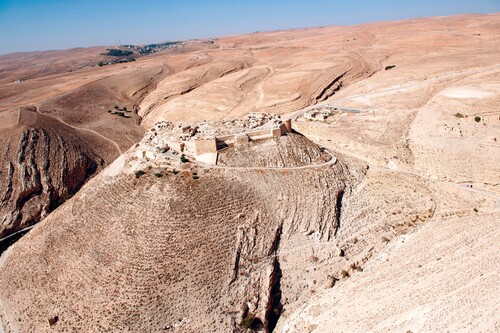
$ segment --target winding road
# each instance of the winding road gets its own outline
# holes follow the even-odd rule
[[[0,239],[0,244],[3,243],[3,242],[15,237],[22,233],[23,233],[32,229],[36,224],[35,224],[17,231],[7,236]]]
[[[195,164],[204,167],[202,168],[214,169],[237,170],[259,170],[263,171],[263,170],[286,171],[301,170],[313,168],[319,168],[331,165],[335,165],[338,159],[328,151],[327,152],[331,155],[331,159],[325,162],[316,164],[311,164],[302,166],[288,167],[236,167],[232,166],[212,165],[207,164],[199,162],[192,162]]]
[[[355,95],[338,99],[335,99],[335,103],[343,101],[348,101],[360,98],[381,95],[417,87],[440,81],[444,79],[447,79],[455,77],[466,76],[483,73],[487,73],[491,71],[495,72],[496,70],[500,69],[500,63],[495,65],[478,68],[474,68],[458,72],[453,72],[416,82],[407,83],[394,87],[373,92]],[[283,118],[286,119],[294,119],[304,114],[305,112],[323,107],[333,107],[341,110],[345,110],[345,112],[361,113],[365,113],[369,111],[350,107],[341,106],[336,104],[332,104],[332,102],[325,101],[320,103],[310,106],[294,112]]]
[[[114,141],[91,129],[80,127],[74,126],[66,122],[60,118],[56,116],[51,115],[40,112],[39,107],[35,105],[36,109],[36,113],[40,114],[41,115],[47,116],[56,120],[63,124],[76,130],[80,130],[89,132],[107,141],[113,145],[116,149],[119,155],[121,155],[122,151],[119,145]]]
[[[396,92],[402,90],[413,88],[447,79],[455,77],[466,76],[482,73],[486,73],[500,68],[500,64],[484,67],[477,69],[470,69],[458,72],[454,72],[445,74],[421,81],[404,84],[395,87],[373,92],[356,95],[351,96],[339,99],[336,101],[347,101],[365,97],[380,95],[388,93]]]

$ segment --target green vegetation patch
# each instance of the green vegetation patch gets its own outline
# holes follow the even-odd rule
[[[112,49],[108,49],[106,50],[109,52],[105,53],[105,55],[110,56],[119,57],[128,56],[133,54],[133,52],[128,50]]]
[[[146,172],[142,170],[139,170],[135,172],[135,176],[136,178],[140,178],[142,175],[146,174]]]
[[[182,43],[178,41],[174,41],[172,42],[158,43],[145,45],[141,47],[138,51],[140,55],[147,55],[155,52],[156,51],[167,49],[175,46],[179,44],[181,44]]]
[[[263,328],[263,324],[261,320],[259,318],[252,314],[248,313],[245,317],[243,317],[239,325],[243,328],[253,330],[260,330]]]

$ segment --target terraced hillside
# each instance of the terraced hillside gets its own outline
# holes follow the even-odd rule
[[[106,332],[120,330],[162,332],[244,331],[247,326],[272,331],[282,312],[300,305],[318,290],[332,287],[336,281],[361,268],[366,260],[385,243],[368,241],[374,238],[363,225],[369,217],[356,210],[344,211],[345,207],[356,206],[359,193],[352,192],[366,172],[362,165],[346,165],[339,161],[335,165],[295,170],[200,169],[196,181],[187,172],[157,178],[151,172],[139,178],[123,174],[111,178],[101,175],[91,180],[81,191],[48,217],[45,221],[7,251],[0,272],[2,318],[6,331],[65,331],[69,330]],[[400,212],[408,221],[386,219],[386,213],[382,211],[379,217],[370,217],[389,239],[402,230],[388,231],[393,227],[410,228],[432,212],[432,199],[423,192],[406,191],[406,183],[387,200],[395,204],[403,199],[414,201],[414,208]],[[267,148],[270,157],[269,166],[288,161],[307,166],[311,160],[296,160],[299,155],[279,156],[278,151],[292,152],[319,149],[308,140],[282,137],[279,145]],[[57,323],[50,327],[48,320],[57,316]],[[250,156],[245,164],[250,167],[253,161]],[[362,195],[369,202],[371,196]]]
[[[0,132],[2,143],[0,191],[5,234],[46,217],[0,257],[0,331],[11,332],[271,332],[360,332],[499,331],[498,277],[500,184],[499,135],[500,68],[498,61],[500,14],[431,18],[348,27],[327,27],[223,37],[212,42],[196,41],[177,49],[158,53],[131,63],[65,72],[61,68],[17,83],[0,81]],[[224,119],[228,125],[252,110],[291,115],[296,133],[219,150],[219,165],[204,165],[182,155],[157,138],[159,128],[175,129],[180,143],[204,128],[184,125],[192,119],[202,124]],[[302,117],[312,106],[333,110],[326,121]],[[118,159],[69,199],[95,169],[99,170],[119,155]],[[160,119],[168,122],[151,130],[137,147],[142,131]]]
[[[20,107],[37,106],[40,113],[54,118],[54,127],[62,122],[76,130],[81,129],[94,135],[92,143],[99,141],[98,147],[113,145],[112,149],[100,150],[95,158],[104,157],[105,164],[137,142],[145,131],[161,120],[177,123],[192,121],[235,119],[253,111],[282,114],[289,113],[338,97],[349,103],[368,104],[368,112],[377,106],[369,101],[385,95],[370,95],[375,86],[387,88],[386,94],[403,85],[411,96],[403,100],[386,99],[380,109],[398,110],[398,115],[387,115],[393,132],[405,129],[406,125],[399,128],[397,118],[406,124],[415,116],[413,110],[425,104],[436,89],[424,89],[415,94],[412,89],[424,83],[435,82],[438,90],[442,83],[435,76],[451,79],[479,73],[478,66],[492,69],[497,63],[498,15],[462,16],[379,23],[353,27],[326,27],[251,34],[185,42],[181,46],[139,58],[135,62],[98,67],[94,63],[102,60],[103,47],[0,56],[0,120],[0,131],[16,124],[15,110]],[[365,133],[354,128],[351,137],[361,135],[364,141],[358,148],[375,146],[372,141],[390,145],[391,135],[381,135],[377,127]],[[414,162],[441,175],[440,166],[428,165],[425,158]],[[403,160],[414,163],[402,141],[398,153]],[[454,113],[466,114],[475,104],[470,102],[464,110],[457,104]],[[430,145],[425,139],[419,138],[416,150]],[[443,155],[438,153],[442,148],[438,146],[429,151],[436,159]],[[436,113],[449,98],[436,101]],[[433,116],[433,112],[416,118],[419,122]],[[8,160],[2,160],[3,169],[8,175]],[[493,188],[497,182],[489,177],[487,181]],[[494,110],[481,116],[494,118]],[[347,123],[340,133],[351,131]],[[489,81],[494,80],[495,72],[490,72]],[[494,92],[496,85],[484,87]],[[449,126],[453,132],[457,126]],[[493,155],[488,147],[487,155]]]

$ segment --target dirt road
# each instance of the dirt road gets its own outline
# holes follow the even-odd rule
[[[80,130],[89,132],[111,143],[116,149],[119,155],[121,155],[122,151],[120,147],[116,142],[112,140],[93,130],[87,128],[74,126],[66,122],[60,118],[49,114],[41,113],[38,106],[36,106],[36,112],[39,114],[50,117],[58,121],[63,124],[76,130]]]

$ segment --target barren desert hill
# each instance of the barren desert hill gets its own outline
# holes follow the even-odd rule
[[[111,68],[112,66],[86,68],[71,72],[61,70],[55,74],[50,71],[51,66],[47,66],[47,72],[42,75],[19,83],[10,82],[1,86],[0,114],[3,122],[0,127],[1,139],[9,142],[9,154],[4,154],[1,159],[3,174],[2,181],[9,182],[9,165],[13,166],[16,174],[19,170],[17,160],[22,153],[20,137],[16,134],[25,131],[45,131],[40,122],[31,122],[24,124],[20,119],[20,109],[35,110],[39,117],[44,119],[43,126],[51,126],[52,142],[39,141],[35,143],[42,152],[51,148],[43,146],[60,141],[63,146],[67,144],[66,139],[76,140],[78,146],[83,147],[86,152],[79,154],[80,149],[72,149],[71,152],[76,160],[83,164],[88,157],[99,162],[101,166],[107,165],[141,138],[145,130],[140,125],[140,120],[135,111],[135,105],[155,82],[156,78],[167,71],[160,64],[152,63],[147,66]],[[39,198],[41,191],[33,190],[33,195],[27,201],[36,201],[27,215],[39,215],[56,207],[59,201],[54,197]],[[47,164],[46,176],[50,178],[58,178],[60,170],[57,163],[45,163],[43,155],[35,155],[33,163],[34,170],[41,165]],[[12,232],[39,220],[34,220],[28,223],[19,219],[2,219],[1,235]],[[70,192],[76,192],[90,175],[83,176],[74,174],[72,182],[80,185]],[[33,175],[28,175],[28,179],[20,179],[27,176],[23,173],[19,173],[20,181],[27,183],[34,182]],[[79,61],[70,56],[59,60],[65,66],[72,61]],[[12,205],[5,202],[2,206],[6,213],[11,216],[14,211],[8,211]],[[67,192],[56,183],[51,185],[59,192]],[[47,183],[42,192],[52,192],[52,186],[47,187]],[[14,193],[10,198],[14,203],[20,200]],[[40,56],[42,60],[38,59],[37,65],[42,66],[44,57]],[[14,210],[23,212],[22,205]],[[20,70],[26,70],[23,64]]]
[[[76,131],[67,125],[55,123],[52,118],[37,113],[35,108],[24,107],[13,111],[18,122],[14,128],[3,129],[0,139],[2,150],[2,160],[7,161],[0,180],[2,192],[0,210],[2,217],[0,232],[1,238],[24,227],[37,223],[62,202],[78,191],[82,184],[92,175],[101,169],[106,161],[110,162],[110,157],[101,153],[114,149],[112,145],[95,139],[94,135],[81,131]]]
[[[140,114],[145,116],[144,123],[150,125],[159,120],[181,121],[188,120],[192,121],[215,118],[222,119],[228,114],[237,117],[250,111],[286,113],[320,102],[333,96],[338,90],[343,91],[348,86],[378,73],[384,76],[394,77],[401,83],[459,69],[474,68],[479,63],[483,66],[497,64],[495,54],[498,49],[498,14],[482,16],[464,16],[444,18],[419,19],[393,23],[381,23],[350,27],[334,27],[252,34],[217,39],[217,43],[220,47],[209,52],[199,51],[193,59],[219,59],[217,68],[224,66],[223,77],[209,81],[205,81],[206,74],[213,72],[213,61],[176,74],[157,84],[158,89],[152,92],[142,101]],[[384,68],[390,65],[398,65],[397,69],[384,75]],[[201,83],[196,77],[204,79]]]
[[[498,230],[498,211],[494,214],[483,214],[479,216],[449,217],[430,221],[416,233],[412,233],[391,242],[364,270],[354,277],[338,284],[335,288],[322,291],[311,297],[309,301],[280,321],[280,326],[275,331],[280,333],[303,332],[405,332],[433,332],[438,331],[461,332],[497,332],[499,323],[498,284],[498,241],[500,237]]]
[[[239,167],[206,168],[195,163],[184,165],[184,171],[176,174],[169,172],[173,168],[154,165],[138,178],[126,171],[110,176],[105,172],[93,178],[74,196],[4,254],[0,281],[5,284],[1,289],[2,319],[7,332],[56,330],[113,331],[117,330],[199,332],[247,331],[247,327],[272,331],[283,310],[290,311],[307,301],[316,291],[331,287],[362,268],[367,260],[383,248],[388,240],[417,226],[433,213],[435,206],[432,196],[415,181],[385,175],[365,180],[366,167],[358,162],[341,162],[315,167],[305,153],[303,163],[294,152],[285,159],[280,148],[295,145],[295,149],[315,149],[314,144],[304,138],[292,140],[298,133],[276,139],[268,139],[258,143],[267,147],[270,168],[255,169],[251,156],[244,163],[243,153],[239,158]],[[303,166],[294,170],[276,168],[281,161],[299,162]],[[368,194],[372,191],[381,191],[387,195],[385,204]],[[399,185],[397,190],[380,188],[384,179]],[[47,319],[57,317],[57,324],[50,326]],[[379,213],[375,215],[363,212],[369,207]],[[273,149],[267,141],[278,141]],[[400,212],[391,215],[392,209]]]
[[[8,185],[2,191],[2,213],[7,214],[2,217],[0,234],[5,235],[37,222],[60,203],[62,198],[77,191],[92,173],[78,172],[65,175],[73,185],[69,191],[59,182],[51,182],[50,179],[61,179],[61,163],[67,163],[65,153],[71,154],[71,164],[76,164],[81,169],[89,159],[95,162],[101,167],[113,161],[123,151],[139,140],[144,131],[139,125],[139,119],[133,111],[133,105],[138,96],[132,96],[130,85],[146,86],[151,84],[151,77],[160,72],[162,68],[150,68],[138,73],[125,84],[119,84],[123,78],[120,74],[110,75],[99,74],[88,80],[71,75],[70,79],[52,78],[41,78],[17,84],[19,86],[27,85],[32,86],[19,94],[1,100],[5,110],[1,112],[0,140],[4,143],[4,151],[0,161],[2,165],[2,184],[12,183],[12,177],[18,179],[15,184],[26,184],[26,188],[17,187],[16,191],[10,194]],[[30,166],[33,172],[25,173],[20,161],[24,160],[26,139],[33,149],[40,152],[32,155]],[[56,164],[57,159],[46,161],[48,150],[61,155],[62,160]],[[30,136],[30,132],[46,134],[45,140]],[[52,192],[60,193],[63,197],[43,194]],[[40,175],[49,179],[40,183]],[[36,218],[22,218],[23,213],[26,216],[39,216]],[[38,119],[31,121],[24,121],[27,119]],[[31,194],[26,196],[22,192]]]
[[[252,111],[286,114],[332,99],[362,95],[361,99],[370,98],[367,93],[394,89],[393,93],[402,94],[406,88],[409,96],[390,105],[393,96],[389,94],[381,110],[403,109],[386,117],[394,119],[401,116],[405,123],[415,114],[414,110],[424,105],[437,90],[457,79],[490,70],[493,82],[498,49],[498,14],[418,19],[396,22],[385,22],[349,27],[328,27],[282,31],[223,37],[213,40],[189,41],[177,47],[139,58],[134,62],[100,67],[91,65],[106,48],[91,48],[0,56],[0,67],[5,74],[0,89],[0,111],[5,124],[13,124],[17,121],[11,117],[19,107],[37,106],[40,113],[52,117],[56,128],[60,123],[93,135],[103,149],[96,158],[110,156],[104,159],[106,164],[139,140],[144,132],[159,120],[176,122],[230,119],[240,117]],[[483,174],[492,168],[495,161],[489,143],[481,147],[481,155],[491,156],[488,167],[480,169],[467,165],[467,170],[475,170],[479,177],[464,177],[459,181],[486,182],[491,189],[496,181]],[[369,142],[363,142],[363,149],[383,138],[389,144],[393,134],[386,134],[368,135]],[[487,127],[483,138],[495,139],[494,129]],[[423,166],[429,174],[440,173],[434,166]],[[397,147],[398,154],[408,155],[408,149]],[[474,116],[470,109],[453,112]],[[10,160],[2,159],[3,170],[7,170]],[[487,90],[494,92],[497,88],[490,82]],[[399,131],[407,128],[390,121]],[[379,121],[375,121],[376,130],[372,134],[380,132]],[[359,101],[349,100],[349,104],[359,107]],[[366,110],[374,110],[376,106],[370,102]],[[464,173],[461,165],[457,165],[457,173]],[[343,125],[331,135],[348,128]],[[383,156],[383,164],[393,157]],[[424,157],[418,163],[425,164],[429,161]],[[449,130],[456,131],[458,126],[450,126]],[[397,65],[388,71],[385,66]],[[414,86],[421,89],[415,94]],[[20,77],[23,81],[15,84]]]
[[[247,145],[241,147],[237,146],[232,149],[221,151],[218,157],[217,164],[223,166],[238,167],[247,165],[248,161],[252,161],[253,166],[273,167],[277,168],[282,167],[303,167],[305,166],[324,163],[330,160],[332,156],[316,145],[310,145],[308,139],[300,135],[290,135],[277,140],[268,140],[265,142],[251,142]]]
[[[347,27],[328,27],[230,36],[184,49],[168,50],[128,63],[59,74],[17,84],[33,84],[33,92],[25,88],[1,101],[4,131],[14,131],[19,108],[25,98],[36,107],[26,114],[59,124],[51,127],[58,135],[78,138],[73,146],[82,148],[73,159],[83,161],[85,154],[110,164],[0,257],[0,318],[4,332],[86,331],[95,332],[128,331],[217,332],[273,331],[277,332],[496,331],[500,321],[500,307],[494,295],[498,294],[498,249],[500,137],[499,84],[500,14],[418,19]],[[225,128],[257,110],[292,118],[294,133],[224,148],[218,153],[219,165],[212,166],[197,162],[195,156],[179,157],[181,153],[159,145],[150,151],[142,150],[146,142],[159,142],[159,127],[189,136],[213,121]],[[15,166],[20,150],[4,160]],[[39,127],[27,126],[29,134]]]
[[[334,309],[327,303],[317,307],[318,297],[349,285],[379,262],[395,245],[402,247],[408,233],[417,235],[434,221],[452,222],[459,218],[474,221],[495,218],[489,207],[494,201],[471,197],[469,192],[452,189],[417,176],[371,168],[363,162],[322,149],[299,134],[290,133],[280,137],[255,141],[251,145],[225,148],[224,155],[237,161],[236,165],[211,167],[195,162],[181,163],[175,156],[168,161],[136,158],[138,147],[133,147],[123,156],[126,160],[122,163],[117,160],[104,172],[91,179],[82,189],[2,255],[0,303],[5,332],[85,330],[97,332],[123,330],[137,331],[218,332],[272,331],[276,329],[315,330],[314,316],[323,314],[328,318]],[[438,318],[424,315],[417,321],[399,319],[404,329],[417,331],[421,322],[433,326]],[[454,324],[467,325],[478,313],[471,312],[459,315],[447,314]],[[449,289],[435,292],[434,299],[441,300],[448,298]],[[252,154],[259,148],[268,159],[257,161]],[[312,314],[299,310],[310,305],[316,307]],[[389,312],[374,319],[379,321],[399,312]],[[496,237],[494,232],[481,246],[487,246]],[[330,155],[332,163],[325,163],[321,152]],[[438,263],[425,268],[442,271]],[[385,276],[392,267],[376,273]],[[326,322],[318,332],[329,331]],[[459,245],[442,240],[446,247]],[[311,152],[318,152],[318,158],[311,160]],[[478,268],[479,272],[492,267],[486,265]],[[452,275],[448,282],[459,283]],[[448,260],[446,251],[439,259]],[[467,239],[472,245],[480,239]],[[472,208],[480,206],[482,211],[475,212]],[[485,224],[481,228],[491,228],[491,224]],[[460,228],[459,235],[468,229]]]
[[[105,59],[101,54],[106,51],[106,47],[90,47],[88,48],[78,48],[66,50],[59,50],[32,52],[22,52],[0,55],[0,69],[1,77],[0,82],[5,83],[15,82],[16,80],[23,81],[55,74],[61,74],[82,69],[96,65],[100,61]]]

